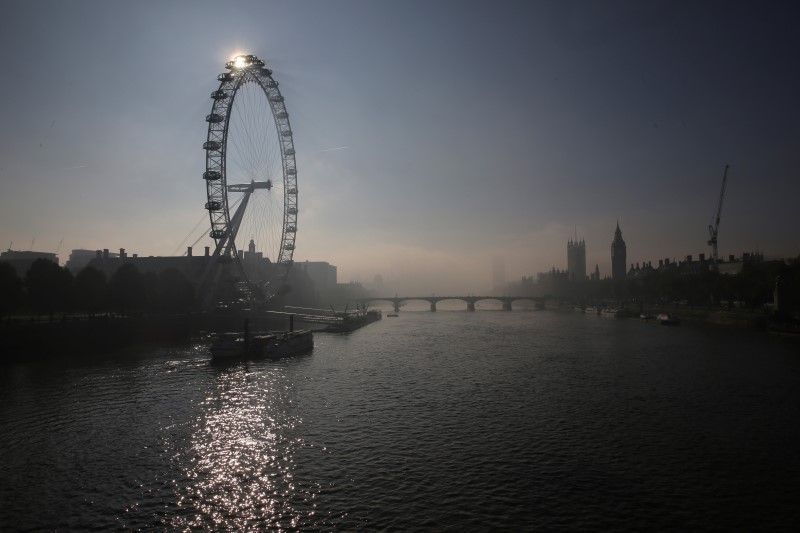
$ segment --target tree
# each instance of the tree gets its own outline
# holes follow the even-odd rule
[[[168,311],[177,311],[184,310],[193,306],[194,302],[194,290],[191,284],[181,272],[174,268],[169,268],[161,272],[158,277],[158,294],[159,308]]]
[[[16,310],[21,306],[23,291],[22,281],[12,266],[7,263],[0,263],[0,319],[4,316]]]
[[[146,298],[145,286],[143,278],[136,266],[130,263],[126,263],[119,267],[112,277],[109,283],[109,295],[112,306],[118,311],[124,314],[142,310],[146,302]]]
[[[87,266],[78,273],[75,278],[76,300],[79,309],[93,315],[102,309],[106,302],[108,286],[104,273],[91,266]]]
[[[60,267],[55,262],[45,259],[36,259],[27,272],[25,284],[27,288],[29,305],[34,312],[41,314],[48,314],[51,319],[55,311],[65,311],[68,306],[68,299],[73,282],[72,274],[65,268]]]

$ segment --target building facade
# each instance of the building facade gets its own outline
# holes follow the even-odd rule
[[[326,262],[314,262],[306,261],[303,263],[297,263],[311,280],[314,284],[316,291],[325,291],[333,289],[337,286],[337,267]]]
[[[627,268],[627,264],[626,245],[622,237],[622,234],[618,222],[617,223],[614,238],[611,245],[612,275],[612,280],[623,280],[626,278]]]
[[[567,265],[568,279],[571,281],[584,281],[586,278],[586,249],[585,242],[582,238],[579,242],[577,239],[575,241],[569,240],[567,244],[567,252],[568,258]]]
[[[54,253],[27,251],[14,251],[10,250],[0,253],[0,262],[8,263],[16,272],[19,277],[24,278],[33,263],[38,259],[44,259],[59,264],[58,256]]]

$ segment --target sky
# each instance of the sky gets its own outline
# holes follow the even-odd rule
[[[63,265],[71,249],[124,249],[140,255],[179,255],[207,229],[204,150],[211,99],[226,61],[238,53],[255,53],[274,71],[289,111],[297,154],[299,209],[295,261],[327,261],[337,266],[339,280],[369,283],[380,273],[387,287],[403,293],[483,292],[492,286],[492,259],[502,256],[508,281],[566,265],[566,242],[575,236],[586,241],[588,270],[610,274],[610,245],[619,222],[630,263],[710,253],[708,227],[715,213],[725,164],[731,165],[719,232],[720,256],[757,250],[772,258],[800,255],[800,126],[799,7],[795,2],[565,1],[498,2],[244,1],[4,1],[0,25],[0,56],[6,72],[0,91],[5,126],[0,133],[0,247],[58,253]],[[195,248],[213,243],[204,237]]]

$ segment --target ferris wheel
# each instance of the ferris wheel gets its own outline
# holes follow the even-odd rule
[[[255,258],[265,258],[287,271],[292,262],[297,229],[298,203],[297,174],[293,136],[285,103],[270,69],[254,55],[240,55],[225,64],[227,71],[218,76],[219,88],[210,94],[213,102],[210,114],[205,117],[208,127],[207,141],[202,145],[206,153],[206,169],[203,175],[207,191],[206,209],[210,220],[210,236],[215,242],[214,258],[226,262],[235,261],[246,279],[254,274],[249,267]]]

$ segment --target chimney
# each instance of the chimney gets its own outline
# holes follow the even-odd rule
[[[107,249],[103,249],[103,259],[108,259],[109,254],[109,250]]]
[[[119,255],[120,259],[124,259],[126,257],[125,254],[125,250],[124,248],[120,248],[119,251]]]
[[[660,269],[663,265],[663,260],[661,259],[659,259],[659,267]]]
[[[133,256],[132,256],[134,259],[138,258],[138,254],[133,254]]]
[[[205,246],[205,255],[207,258],[210,254],[210,250],[209,246]]]
[[[188,257],[192,257],[192,247],[190,246],[188,247],[187,248],[187,255]]]
[[[688,263],[692,263],[692,259],[693,259],[692,255],[687,255],[686,258],[686,262]]]
[[[735,260],[735,256],[732,254],[730,254],[729,257],[729,262],[734,262]]]
[[[705,255],[704,253],[700,253],[699,256],[699,260],[700,262],[704,262],[705,260]]]
[[[665,258],[665,265],[670,265],[670,261],[669,258]]]

